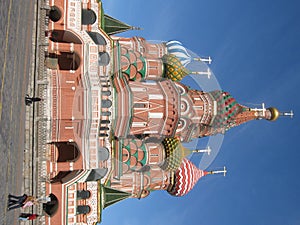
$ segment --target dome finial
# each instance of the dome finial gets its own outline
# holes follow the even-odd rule
[[[143,28],[139,27],[131,26],[131,30],[143,30]]]
[[[206,57],[208,58],[202,57],[204,58],[201,57],[193,58],[194,61],[199,61],[204,62],[210,64],[212,63],[212,60],[210,56]]]
[[[210,174],[222,174],[223,172],[223,176],[226,176],[227,170],[225,166],[224,166],[223,170],[218,170],[207,172]]]
[[[274,107],[265,108],[265,104],[263,102],[262,104],[262,108],[258,108],[252,109],[250,110],[257,112],[257,115],[256,115],[258,119],[265,119],[270,121],[274,121],[278,119],[280,115],[280,113],[278,109]]]
[[[210,69],[208,68],[207,67],[207,71],[201,71],[193,72],[195,71],[191,72],[191,74],[198,75],[204,75],[208,77],[209,80],[212,74]]]
[[[204,149],[198,149],[192,150],[192,153],[207,153],[209,156],[211,152],[211,150],[210,146],[208,146]]]
[[[280,113],[277,108],[271,107],[267,109],[270,113],[270,115],[265,118],[270,121],[274,121],[278,119],[280,115]]]
[[[289,112],[282,112],[281,111],[280,116],[285,116],[286,117],[290,116],[290,118],[293,118],[294,114],[292,110]]]
[[[278,112],[280,111],[276,108],[272,107],[266,109],[270,112],[270,114],[268,118],[265,118],[269,120],[269,121],[273,121],[277,120],[280,116],[293,118],[294,114],[292,110],[289,112]]]

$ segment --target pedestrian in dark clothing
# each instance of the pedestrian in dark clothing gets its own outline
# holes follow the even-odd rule
[[[41,98],[37,97],[29,97],[28,93],[25,97],[25,103],[28,107],[29,106],[34,102],[37,102],[43,100]]]
[[[29,196],[25,194],[21,196],[17,196],[9,194],[8,197],[8,210],[10,210],[22,207],[24,208],[36,204],[36,198],[32,196]]]
[[[20,214],[18,219],[24,221],[33,220],[35,219],[40,215],[36,214],[26,213],[22,213]]]
[[[23,202],[25,201],[28,196],[25,194],[21,196],[17,196],[9,194],[8,197],[8,210],[10,210],[22,207]]]

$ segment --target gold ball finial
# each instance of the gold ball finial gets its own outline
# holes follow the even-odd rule
[[[266,110],[269,110],[271,113],[271,115],[269,119],[267,120],[272,121],[273,121],[277,120],[280,115],[280,113],[277,108],[273,107],[271,107]]]

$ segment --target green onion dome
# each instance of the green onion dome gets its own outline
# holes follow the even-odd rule
[[[178,169],[182,162],[183,158],[190,154],[190,151],[182,146],[178,138],[165,138],[162,143],[164,147],[165,153],[165,160],[162,166],[160,167],[164,170],[174,171]]]
[[[183,66],[181,62],[175,55],[171,54],[165,54],[162,59],[164,64],[165,70],[165,77],[166,77],[174,81],[179,81],[181,80],[191,72]]]

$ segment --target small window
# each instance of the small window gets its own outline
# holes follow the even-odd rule
[[[90,211],[90,207],[86,205],[79,205],[78,204],[76,213],[79,214],[88,214]]]
[[[101,104],[103,108],[108,108],[112,106],[112,102],[110,100],[106,99],[105,100],[101,100]]]
[[[137,108],[148,108],[146,103],[142,103],[138,102],[133,104],[135,105],[132,107]]]
[[[147,125],[147,123],[145,122],[132,122],[132,127],[146,127]]]
[[[90,198],[90,194],[91,195],[89,191],[85,190],[78,190],[77,193],[77,199],[86,199]]]
[[[108,160],[110,154],[108,149],[105,147],[99,147],[98,150],[98,159],[104,161]]]
[[[110,116],[111,114],[111,112],[109,111],[105,111],[101,112],[101,115],[104,116]]]
[[[109,64],[110,60],[109,54],[106,52],[99,52],[98,55],[98,65],[101,66],[107,66]]]
[[[111,95],[111,91],[107,90],[109,91],[102,91],[102,95],[106,96],[110,96]]]

